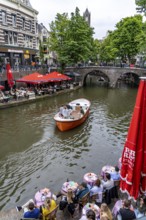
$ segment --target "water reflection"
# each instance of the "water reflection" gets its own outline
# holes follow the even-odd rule
[[[122,150],[134,105],[137,89],[120,89],[112,90],[104,88],[92,87],[87,87],[76,91],[31,104],[9,109],[2,110],[0,116],[0,132],[1,136],[0,141],[0,171],[1,175],[0,182],[0,209],[7,209],[15,206],[15,204],[21,204],[33,196],[38,189],[48,186],[55,194],[59,190],[62,184],[67,178],[81,182],[83,175],[87,172],[92,172],[99,173],[103,165],[107,163],[116,164]],[[79,127],[67,132],[61,132],[57,129],[53,118],[60,105],[81,97],[88,98],[91,102],[91,108],[90,115],[86,122]]]

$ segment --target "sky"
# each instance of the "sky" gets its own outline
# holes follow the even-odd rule
[[[91,27],[93,27],[95,32],[94,37],[95,38],[101,39],[106,36],[107,31],[110,30],[114,30],[115,28],[116,23],[118,23],[121,19],[125,17],[133,16],[138,13],[136,13],[136,9],[135,0],[61,0],[30,0],[31,6],[39,12],[38,17],[38,21],[39,23],[43,23],[45,27],[49,30],[49,24],[50,22],[55,20],[55,17],[57,13],[68,13],[69,17],[70,17],[71,12],[75,12],[75,8],[78,7],[80,11],[80,15],[84,15],[83,14],[87,8],[91,14]]]

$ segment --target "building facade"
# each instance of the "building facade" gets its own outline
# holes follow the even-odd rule
[[[39,49],[38,60],[42,62],[41,63],[47,64],[49,66],[53,66],[55,65],[57,61],[57,57],[56,53],[50,50],[49,47],[49,32],[45,26],[44,26],[41,22],[38,26],[39,43]]]
[[[29,1],[30,0],[0,0],[0,63],[6,64],[9,61],[12,67],[16,65],[27,65],[31,64],[32,61],[35,61],[36,54],[37,54],[39,49],[38,30],[38,25],[37,18],[38,12],[34,9],[32,7]]]

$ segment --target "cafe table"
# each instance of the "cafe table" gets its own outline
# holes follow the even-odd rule
[[[92,187],[98,178],[96,174],[94,173],[86,173],[83,178],[84,181]]]
[[[78,187],[78,183],[73,181],[70,181],[63,183],[61,191],[61,193],[66,195],[68,190],[69,189],[70,189],[74,192],[76,192],[76,191]]]

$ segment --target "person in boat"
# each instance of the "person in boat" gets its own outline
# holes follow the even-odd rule
[[[69,118],[70,114],[71,111],[68,109],[66,105],[65,105],[62,110],[62,112],[63,118],[67,118],[65,119]]]
[[[80,113],[84,115],[84,111],[82,105],[80,108]]]
[[[49,220],[49,217],[47,217],[57,206],[56,202],[55,201],[55,200],[48,198],[46,198],[43,205],[41,206],[40,207],[40,211],[42,215],[43,219],[44,220]]]
[[[63,117],[63,112],[64,106],[61,106],[59,110],[59,116],[62,117]]]

